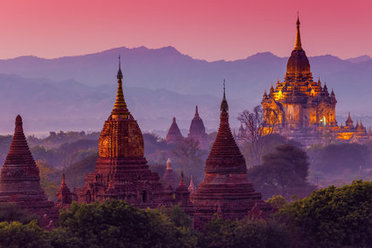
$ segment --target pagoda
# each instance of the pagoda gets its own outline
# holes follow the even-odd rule
[[[99,154],[94,172],[88,174],[85,178],[85,183],[83,187],[77,190],[78,201],[89,203],[95,201],[103,202],[106,199],[115,199],[124,200],[129,203],[141,208],[153,208],[167,203],[172,200],[172,192],[168,192],[164,191],[158,174],[151,172],[144,156],[144,143],[142,133],[137,122],[130,112],[124,99],[122,84],[123,76],[119,59],[119,69],[117,75],[117,79],[118,85],[116,99],[112,112],[105,122],[99,138]]]
[[[167,144],[176,144],[182,142],[184,139],[176,122],[176,118],[174,117],[173,116],[173,120],[171,125],[169,129],[167,134],[166,139]]]
[[[164,184],[166,188],[170,186],[173,188],[171,189],[176,189],[177,185],[177,177],[173,170],[172,166],[172,162],[171,161],[169,157],[166,163],[166,170],[164,174],[162,179]]]
[[[70,191],[65,181],[65,175],[63,172],[62,177],[62,179],[61,184],[56,194],[57,197],[56,206],[60,208],[69,208],[69,207],[73,200],[76,200],[76,195]]]
[[[188,138],[198,142],[199,146],[199,148],[204,150],[208,149],[209,143],[209,139],[207,134],[205,130],[205,127],[202,120],[199,115],[198,108],[198,106],[196,106],[194,118],[192,120],[189,130]]]
[[[1,170],[0,185],[0,204],[14,204],[20,208],[25,210],[31,214],[34,214],[42,218],[40,224],[43,226],[49,225],[54,225],[58,219],[58,209],[54,207],[54,203],[48,200],[40,184],[40,176],[39,169],[36,164],[30,151],[23,131],[23,125],[21,116],[19,114],[16,118],[14,135],[4,164]]]
[[[195,192],[191,196],[191,200],[194,206],[194,227],[197,229],[203,229],[204,225],[213,218],[214,214],[218,214],[219,217],[226,219],[241,219],[248,216],[250,210],[255,206],[264,209],[269,209],[268,205],[261,200],[261,193],[255,192],[252,184],[248,181],[245,160],[238,147],[234,139],[229,125],[228,104],[226,100],[224,88],[223,98],[220,109],[220,124],[217,135],[206,162],[204,179]]]

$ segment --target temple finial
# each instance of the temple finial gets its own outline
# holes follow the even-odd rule
[[[195,111],[195,117],[199,117],[198,108],[197,104],[196,106]]]
[[[225,80],[224,78],[223,85],[223,99],[221,103],[220,110],[222,111],[226,111],[227,113],[228,109],[228,104],[226,99],[225,88]]]
[[[295,45],[295,50],[302,50],[302,47],[300,33],[300,27],[299,12],[297,12],[297,20],[296,24],[297,28],[296,40]]]
[[[67,184],[65,182],[65,173],[63,172],[62,176],[62,180],[61,184],[63,185]]]
[[[121,69],[121,58],[119,54],[118,58],[119,62],[118,64],[119,66],[118,70],[117,79],[121,79],[120,80],[124,77],[123,76]]]
[[[114,105],[114,107],[112,113],[113,116],[116,117],[120,116],[122,118],[127,118],[129,113],[124,97],[122,85],[122,81],[123,75],[121,69],[121,60],[120,56],[118,57],[119,63],[119,67],[117,75],[118,83],[117,93],[116,98]]]
[[[184,174],[182,170],[181,172],[181,179],[179,184],[180,186],[183,185],[181,186],[185,185],[184,178]]]

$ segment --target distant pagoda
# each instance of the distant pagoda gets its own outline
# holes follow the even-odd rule
[[[184,139],[176,122],[176,118],[174,117],[173,116],[173,120],[171,125],[168,131],[166,138],[166,142],[169,144],[176,144],[182,142]]]
[[[19,114],[16,118],[14,135],[4,164],[1,170],[0,187],[0,205],[5,203],[14,204],[32,214],[42,217],[42,225],[50,225],[52,221],[58,221],[58,211],[53,202],[48,200],[40,184],[40,180],[39,169],[36,164],[30,151],[23,131],[23,125],[21,116]]]
[[[205,171],[205,176],[203,181],[195,192],[191,196],[191,200],[194,206],[194,227],[197,229],[203,229],[204,225],[216,214],[221,218],[228,219],[241,219],[249,215],[250,210],[254,207],[262,209],[267,209],[268,205],[261,200],[261,193],[255,192],[252,184],[248,182],[245,160],[238,147],[234,139],[229,126],[228,107],[224,91],[223,99],[221,104],[220,125],[215,141],[206,162]]]
[[[164,174],[162,179],[165,186],[167,189],[170,185],[174,191],[176,188],[178,184],[177,177],[174,171],[173,172],[172,163],[169,157],[166,163],[166,170]]]
[[[205,130],[205,127],[202,120],[199,115],[198,108],[198,106],[196,106],[194,118],[192,120],[189,131],[188,138],[193,139],[193,140],[198,142],[199,144],[199,148],[204,150],[208,149],[209,143],[209,139],[207,134]]]
[[[60,208],[69,208],[69,207],[73,200],[76,200],[76,195],[70,191],[65,181],[65,175],[63,172],[62,177],[62,179],[61,184],[56,194],[57,197],[56,206]]]
[[[119,68],[117,76],[118,86],[116,100],[111,114],[106,121],[100,135],[99,142],[99,155],[94,172],[89,174],[85,178],[85,183],[83,187],[77,190],[78,198],[78,202],[84,202],[103,201],[106,199],[120,199],[143,208],[149,207],[153,208],[161,205],[165,205],[173,201],[172,192],[164,191],[158,174],[151,172],[144,156],[144,143],[142,133],[136,121],[128,109],[123,95],[122,82],[123,75],[119,64]]]

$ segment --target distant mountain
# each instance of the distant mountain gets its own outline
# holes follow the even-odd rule
[[[19,112],[29,117],[31,130],[36,131],[79,129],[100,130],[111,109],[116,86],[117,56],[121,54],[124,76],[125,95],[131,110],[144,129],[166,130],[170,124],[172,116],[176,116],[180,123],[180,127],[186,130],[193,115],[194,108],[197,103],[208,128],[216,130],[218,121],[218,106],[220,102],[223,78],[227,83],[227,95],[231,108],[231,119],[237,127],[236,117],[239,112],[260,103],[263,92],[279,79],[283,79],[286,69],[287,58],[282,58],[268,52],[255,54],[244,59],[229,61],[220,60],[211,62],[195,59],[181,53],[172,47],[153,49],[141,47],[131,49],[123,47],[92,54],[51,59],[44,59],[31,56],[25,56],[12,59],[0,60],[0,106],[1,133],[9,129],[9,125],[2,122],[11,120]],[[338,102],[336,114],[344,116],[350,111],[356,115],[372,116],[371,100],[372,92],[372,59],[367,56],[344,60],[331,55],[309,57],[315,81],[320,76],[322,82],[326,82],[329,89],[334,88]]]
[[[364,56],[361,56],[353,58],[347,59],[347,61],[354,63],[358,63],[365,62],[371,60],[372,60],[372,58],[371,57],[367,55],[362,55]]]

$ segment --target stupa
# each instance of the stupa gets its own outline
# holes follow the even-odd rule
[[[0,204],[14,204],[20,208],[25,210],[32,214],[42,217],[41,225],[46,225],[50,226],[52,222],[58,221],[58,209],[54,207],[54,203],[48,200],[40,184],[40,176],[39,169],[36,164],[30,151],[23,131],[23,125],[21,116],[17,115],[15,123],[15,129],[10,148],[3,166],[1,170],[0,187]]]
[[[198,106],[196,106],[195,113],[194,117],[191,123],[188,136],[189,139],[192,139],[198,142],[199,144],[199,148],[204,150],[208,149],[209,143],[209,139],[207,134],[205,130],[205,127],[202,120],[199,115],[198,108]]]
[[[172,163],[169,157],[166,164],[166,170],[164,174],[162,179],[164,184],[166,188],[170,186],[173,188],[171,189],[176,189],[177,185],[177,177],[173,170],[172,165]]]
[[[184,139],[176,122],[176,118],[174,117],[173,116],[173,120],[171,125],[169,129],[167,134],[166,139],[167,144],[176,144],[182,142]]]
[[[191,196],[191,200],[194,206],[194,227],[197,229],[203,229],[204,225],[213,218],[214,214],[218,214],[219,217],[226,219],[241,219],[248,216],[250,210],[255,206],[265,209],[270,207],[261,200],[261,193],[255,192],[252,184],[248,182],[245,160],[234,140],[229,124],[228,105],[224,90],[223,98],[220,109],[220,124],[217,135],[206,162],[204,179],[195,192]]]

